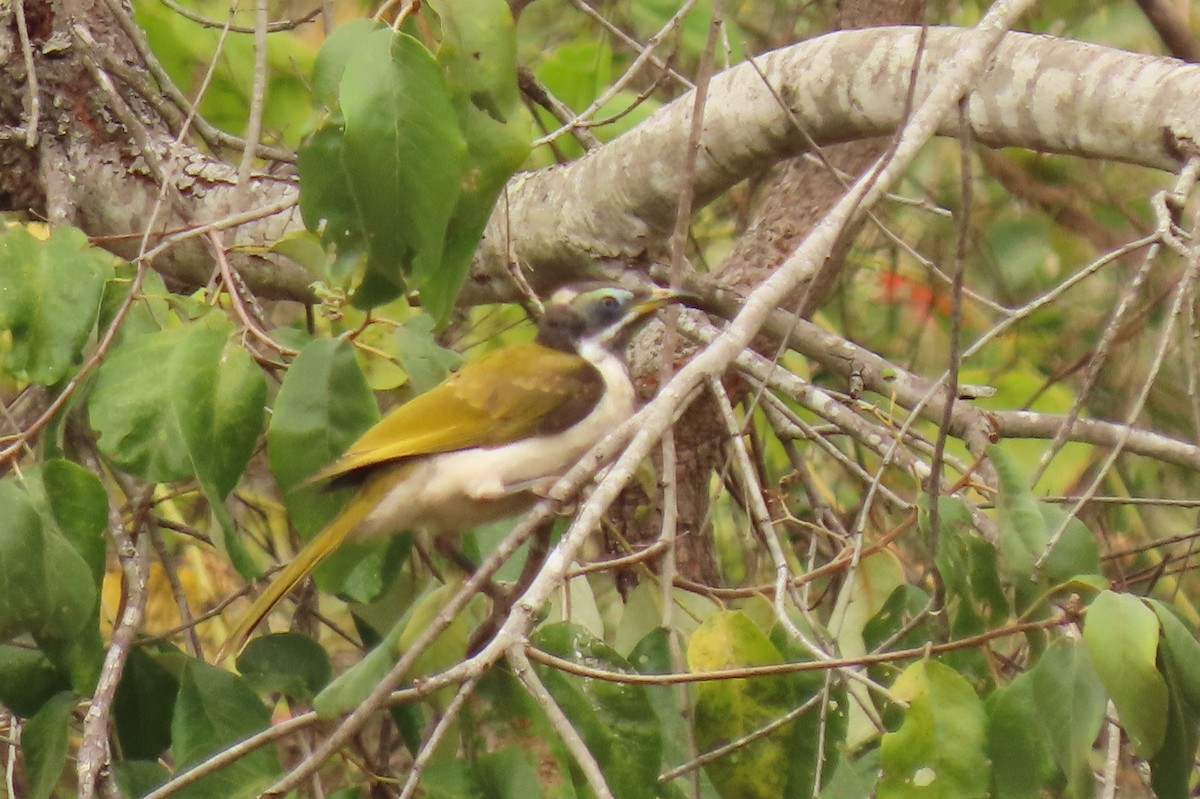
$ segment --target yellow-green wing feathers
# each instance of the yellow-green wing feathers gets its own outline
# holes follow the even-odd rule
[[[568,424],[580,419],[595,406],[602,390],[602,381],[596,369],[578,356],[532,343],[509,346],[471,363],[439,385],[395,409],[360,437],[341,458],[315,475],[312,480],[326,480],[399,459],[480,446],[497,446],[540,431],[546,418],[572,416]]]

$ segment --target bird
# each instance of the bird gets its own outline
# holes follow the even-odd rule
[[[539,492],[571,468],[589,449],[633,414],[638,401],[624,353],[634,333],[660,309],[674,302],[700,308],[696,295],[655,286],[633,287],[588,282],[560,287],[546,304],[534,341],[505,346],[469,363],[435,387],[398,406],[356,440],[340,457],[305,481],[334,488],[355,486],[357,490],[337,516],[287,563],[255,601],[221,647],[217,662],[242,651],[254,629],[299,582],[345,541],[421,529],[443,537],[524,512],[533,505]]]

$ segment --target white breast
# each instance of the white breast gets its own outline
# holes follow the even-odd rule
[[[583,456],[591,447],[628,418],[635,408],[635,392],[620,358],[602,348],[585,342],[578,352],[597,367],[606,387],[597,405],[583,420],[559,434],[520,441],[494,448],[471,448],[419,460],[371,513],[356,532],[361,536],[387,534],[411,528],[429,528],[441,532],[462,531],[484,522],[519,513],[534,500],[528,489],[561,476]]]

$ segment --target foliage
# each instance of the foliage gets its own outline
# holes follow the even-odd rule
[[[84,742],[108,746],[114,783],[128,796],[244,797],[267,791],[365,707],[371,727],[339,743],[317,774],[328,796],[352,796],[411,777],[427,797],[570,797],[595,794],[593,766],[615,797],[1083,797],[1144,771],[1161,799],[1191,796],[1200,731],[1200,610],[1193,558],[1195,471],[1176,460],[1123,454],[1043,432],[986,446],[879,391],[860,391],[789,352],[778,363],[868,428],[825,415],[802,395],[730,377],[740,428],[721,433],[718,479],[700,481],[708,508],[700,524],[669,539],[704,538],[715,579],[703,585],[685,563],[640,565],[594,563],[568,574],[535,606],[505,604],[537,545],[525,544],[501,568],[489,596],[465,594],[460,563],[413,534],[346,545],[315,572],[314,584],[231,664],[212,657],[246,603],[234,595],[323,529],[347,496],[305,483],[393,405],[431,387],[480,349],[529,337],[531,328],[517,306],[467,310],[455,305],[486,223],[518,168],[547,168],[634,128],[681,91],[665,69],[696,77],[716,3],[699,3],[673,28],[677,4],[646,0],[602,8],[613,26],[644,42],[666,25],[664,65],[621,79],[639,54],[582,11],[533,3],[517,25],[501,0],[439,0],[378,19],[341,20],[328,34],[273,32],[268,49],[270,140],[298,148],[299,211],[306,227],[272,248],[310,266],[319,303],[306,313],[216,284],[189,295],[175,292],[146,264],[120,261],[74,226],[15,220],[0,232],[0,392],[7,409],[0,487],[0,695],[23,797],[73,796]],[[1162,178],[1120,165],[971,149],[971,197],[963,197],[959,142],[927,146],[893,196],[855,243],[845,278],[816,314],[821,326],[887,359],[895,372],[938,377],[972,340],[992,339],[960,364],[959,383],[992,387],[972,407],[1060,421],[1070,412],[1189,447],[1197,434],[1194,293],[1175,260],[1135,283],[1140,264],[1126,257],[1045,306],[1035,304],[1093,259],[1154,225],[1150,196]],[[210,62],[218,66],[199,111],[235,133],[245,128],[253,38],[236,38],[217,55],[217,33],[158,3],[138,3],[137,19],[173,80],[194,87]],[[752,1],[724,12],[725,57],[734,61],[828,27],[818,9]],[[1152,39],[1125,26],[1133,7],[1059,5],[1031,25],[1151,51]],[[687,251],[693,263],[720,265],[743,229],[751,186],[696,212]],[[664,514],[662,458],[644,466],[627,515],[655,537]],[[578,136],[517,88],[518,63],[574,111],[591,108]],[[463,534],[462,556],[481,563],[520,522],[506,522]],[[970,294],[957,296],[941,275],[964,249]],[[86,719],[110,676],[109,723],[97,732]],[[512,647],[489,661],[495,628],[522,623]],[[927,473],[933,449],[942,450],[941,492],[931,499]],[[942,21],[968,25],[983,9],[960,3]],[[1183,342],[1158,374],[1145,369],[1173,339]],[[1131,283],[1137,312],[1109,323]],[[247,738],[254,743],[230,763],[211,760]],[[1112,347],[1110,366],[1087,374],[1094,353]],[[640,554],[613,533],[609,553]],[[188,785],[170,783],[196,766],[203,776]],[[1086,488],[1103,500],[1074,506]]]

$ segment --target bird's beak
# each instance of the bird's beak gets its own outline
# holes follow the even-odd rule
[[[646,316],[670,304],[677,303],[692,307],[697,307],[701,300],[698,296],[690,292],[658,287],[654,287],[647,298],[636,305],[634,309],[637,316]]]

